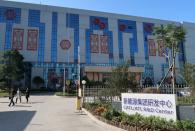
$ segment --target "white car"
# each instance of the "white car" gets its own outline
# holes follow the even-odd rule
[[[182,90],[177,92],[178,96],[191,96],[191,91],[190,87],[184,87]]]

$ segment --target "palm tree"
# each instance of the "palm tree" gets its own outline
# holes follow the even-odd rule
[[[179,44],[180,44],[185,41],[185,37],[186,33],[184,29],[181,25],[179,25],[169,24],[164,26],[162,25],[158,27],[155,27],[153,32],[156,37],[157,35],[157,39],[161,39],[164,43],[166,47],[166,48],[171,49],[171,53],[172,55],[171,59],[172,63],[170,67],[169,66],[169,71],[173,72],[172,73],[172,82],[173,92],[174,94],[175,84],[175,63],[176,53],[179,52]]]

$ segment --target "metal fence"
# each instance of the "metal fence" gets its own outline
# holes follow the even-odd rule
[[[115,99],[110,94],[106,94],[105,95],[106,91],[111,90],[107,87],[102,85],[97,85],[99,86],[86,86],[84,93],[84,102],[85,102],[89,103],[88,102],[92,103],[90,102],[101,101],[105,101],[110,102],[111,100],[116,100],[117,97],[115,97]]]
[[[101,85],[97,85],[99,86],[87,86],[85,87],[84,96],[84,102],[93,102],[97,101],[112,102],[117,102],[121,100],[120,96],[114,96],[108,91],[112,91],[112,89],[108,87]],[[195,96],[193,95],[191,87],[186,85],[176,85],[175,88],[174,92],[175,92],[176,96],[177,100],[176,98],[178,104],[195,104]],[[173,94],[173,89],[171,85],[163,85],[160,87],[157,85],[153,86],[145,85],[137,88],[137,90],[133,93],[152,93],[169,94]],[[125,89],[124,93],[127,92],[131,92],[131,90],[132,89],[128,88],[126,89]]]
[[[173,90],[172,85],[168,85],[169,84],[165,85],[161,85],[159,88],[159,85],[151,85],[153,86],[145,85],[140,87],[139,92],[145,92],[143,91],[147,88],[151,88],[154,89],[159,90],[161,94],[173,94]],[[186,85],[175,85],[174,93],[178,95],[178,96],[182,96],[186,95],[184,96],[190,95],[191,91],[192,92],[191,88],[192,89],[190,86]],[[186,94],[187,93],[189,94]]]

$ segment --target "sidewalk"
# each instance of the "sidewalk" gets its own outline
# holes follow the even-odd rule
[[[30,103],[28,104],[24,103],[20,104],[18,104],[14,107],[8,107],[8,98],[0,98],[0,128],[4,131],[59,131],[114,131],[114,130],[104,126],[104,127],[94,121],[85,114],[76,113],[76,98],[67,98],[50,95],[37,95],[35,96],[31,96],[30,99]]]

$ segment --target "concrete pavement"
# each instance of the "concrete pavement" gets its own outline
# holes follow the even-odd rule
[[[76,108],[76,98],[67,98],[55,96],[50,94],[51,95],[34,95],[30,97],[30,102],[29,104],[25,103],[17,104],[13,107],[8,107],[9,102],[8,98],[0,98],[0,131],[114,131],[114,130],[104,126],[104,127],[97,123],[91,119],[85,114],[83,114],[77,113]],[[25,98],[23,97],[22,101],[25,101]]]

